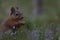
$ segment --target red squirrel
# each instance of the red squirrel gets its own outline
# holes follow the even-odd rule
[[[13,8],[15,7],[11,7],[11,11],[10,16],[9,16],[0,24],[0,40],[2,37],[1,36],[3,35],[1,35],[4,31],[5,32],[9,30],[14,28],[13,27],[14,25],[17,29],[18,28],[22,25],[25,24],[25,21],[23,21],[24,16],[23,15],[19,10],[19,8],[17,7]]]

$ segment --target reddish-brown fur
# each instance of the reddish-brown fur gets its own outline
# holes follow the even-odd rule
[[[18,16],[15,16],[15,10],[12,6],[11,13],[11,15],[2,22],[0,26],[0,30],[1,29],[5,30],[3,31],[7,30],[12,29],[13,25],[14,26],[18,27],[18,25],[21,25],[25,23],[22,19],[19,19],[23,17],[23,14],[18,11]]]
[[[11,16],[10,16],[2,22],[0,26],[0,30],[1,29],[4,31],[11,29],[12,29],[13,25],[14,26],[18,27],[18,25],[21,25],[25,23],[23,20],[16,21],[12,19],[14,18]]]

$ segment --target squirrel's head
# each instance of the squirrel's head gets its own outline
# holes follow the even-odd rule
[[[11,11],[10,16],[12,16],[13,19],[18,20],[22,20],[24,18],[23,13],[20,12],[18,7],[13,8],[15,7],[11,7]]]

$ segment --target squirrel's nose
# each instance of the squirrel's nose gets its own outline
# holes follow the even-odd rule
[[[21,18],[20,16],[20,20],[24,18],[23,15]]]

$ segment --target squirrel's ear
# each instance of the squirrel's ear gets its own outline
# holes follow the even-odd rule
[[[16,11],[19,11],[19,9],[20,8],[16,7]]]
[[[13,7],[11,7],[11,14],[9,15],[11,15],[15,12],[15,8]]]

